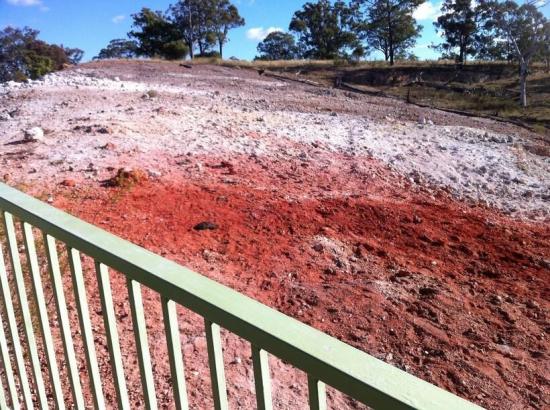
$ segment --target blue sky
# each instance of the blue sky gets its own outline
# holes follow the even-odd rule
[[[86,51],[85,60],[91,59],[104,46],[112,39],[125,37],[131,26],[131,14],[146,6],[156,10],[166,10],[169,4],[176,1],[164,0],[137,1],[124,0],[0,0],[0,28],[10,25],[19,27],[28,26],[42,31],[40,37],[46,41],[71,47],[78,47]],[[280,29],[287,30],[292,14],[306,2],[294,0],[233,0],[246,20],[246,26],[232,31],[224,53],[225,57],[234,56],[245,59],[252,59],[256,54],[257,43],[271,30]],[[439,41],[432,24],[439,12],[441,0],[429,0],[415,11],[415,17],[425,27],[415,49],[415,54],[424,60],[438,57],[428,46]],[[543,10],[546,16],[550,15],[550,5],[546,5]],[[381,55],[373,54],[371,58],[381,59]]]

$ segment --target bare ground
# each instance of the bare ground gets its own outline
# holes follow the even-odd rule
[[[7,181],[99,226],[190,267],[424,379],[488,408],[548,408],[548,365],[549,193],[550,183],[548,145],[529,132],[515,126],[414,107],[401,102],[263,78],[253,71],[211,66],[182,67],[172,63],[138,62],[89,63],[29,85],[0,87],[0,144],[0,174]],[[180,318],[191,402],[198,409],[211,403],[201,322],[183,311]],[[248,343],[227,334],[225,353],[231,404],[241,408],[253,407],[254,400]],[[171,407],[171,392],[158,297],[145,291],[149,335],[160,404]],[[142,404],[124,281],[115,273],[113,283],[132,404],[141,408]],[[305,404],[305,377],[273,359],[276,408],[302,408]],[[88,285],[102,373],[110,375],[93,273],[88,269]],[[125,189],[108,187],[105,183],[120,167],[142,168],[149,178]],[[40,125],[46,132],[43,142],[25,142],[22,130]],[[347,399],[331,393],[334,408],[357,407]],[[201,221],[213,221],[219,226],[215,231],[197,231],[192,228]],[[114,400],[112,386],[105,384],[106,398]]]

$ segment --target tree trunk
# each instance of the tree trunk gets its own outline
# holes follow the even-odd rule
[[[388,30],[389,55],[390,59],[390,66],[394,66],[394,49],[393,28],[393,24],[392,17],[390,9],[389,4],[387,4],[388,10],[387,14]]]
[[[223,43],[220,39],[219,42],[219,50],[220,58],[224,59],[223,58]]]
[[[527,107],[527,92],[526,87],[528,71],[528,63],[526,62],[522,62],[520,66],[520,102],[522,107]]]

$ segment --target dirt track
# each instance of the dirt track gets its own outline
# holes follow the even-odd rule
[[[548,157],[533,154],[543,143],[517,127],[415,108],[397,102],[263,79],[253,72],[216,67],[195,67],[190,70],[170,64],[142,63],[93,63],[45,82],[0,93],[1,108],[14,117],[0,123],[2,174],[8,182],[52,201],[57,206],[228,285],[424,379],[491,409],[549,407],[548,331],[550,242],[548,195],[550,180]],[[209,399],[206,365],[200,360],[204,339],[198,320],[181,320],[193,404],[202,408]],[[248,346],[235,338],[229,338],[225,353],[233,407],[251,407],[253,402]],[[164,362],[162,327],[156,296],[144,294],[160,402],[170,404],[169,365]],[[278,408],[301,408],[306,393],[303,377],[274,362],[275,403]],[[137,383],[137,369],[132,364],[132,336],[123,280],[113,278],[130,383]],[[144,168],[149,174],[149,179],[129,189],[105,187],[103,183],[123,166]],[[21,130],[37,125],[47,130],[44,142],[23,143]],[[192,228],[204,220],[218,224],[214,231],[197,231]],[[334,408],[354,405],[339,396]],[[98,338],[98,352],[105,354],[105,342]],[[151,99],[142,97],[149,89],[159,93]],[[102,372],[110,369],[103,354]],[[140,405],[139,388],[132,401]],[[101,328],[99,314],[92,320]]]

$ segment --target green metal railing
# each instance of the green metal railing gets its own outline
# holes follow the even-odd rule
[[[6,382],[0,387],[0,408],[48,408],[48,401],[38,354],[35,334],[19,252],[18,238],[22,238],[29,267],[28,271],[39,324],[38,328],[44,349],[55,408],[65,407],[34,239],[32,229],[39,229],[42,233],[65,359],[63,364],[70,381],[70,389],[75,409],[86,408],[71,332],[57,250],[59,241],[66,245],[73,289],[86,362],[87,375],[94,408],[106,408],[95,348],[81,264],[81,253],[94,259],[101,306],[117,401],[120,409],[130,409],[110,284],[109,267],[123,274],[126,278],[145,407],[151,410],[157,406],[140,286],[146,286],[159,294],[162,306],[175,407],[186,410],[188,406],[176,305],[180,305],[202,316],[204,320],[214,403],[216,409],[228,409],[220,326],[250,342],[258,409],[272,409],[272,402],[268,354],[274,355],[306,373],[308,377],[309,403],[311,409],[326,409],[325,383],[371,407],[390,409],[459,409],[480,408],[467,401],[404,372],[224,286],[56,209],[10,187],[0,183],[0,211],[11,268],[4,266],[3,248],[0,253],[0,288],[4,305],[0,315],[0,370],[4,370]],[[18,307],[17,316],[11,296],[10,284],[15,284]],[[18,325],[20,319],[27,348],[24,352]],[[17,235],[14,218],[21,223],[21,234]],[[30,366],[32,380],[26,372]],[[31,395],[31,383],[36,394]]]

